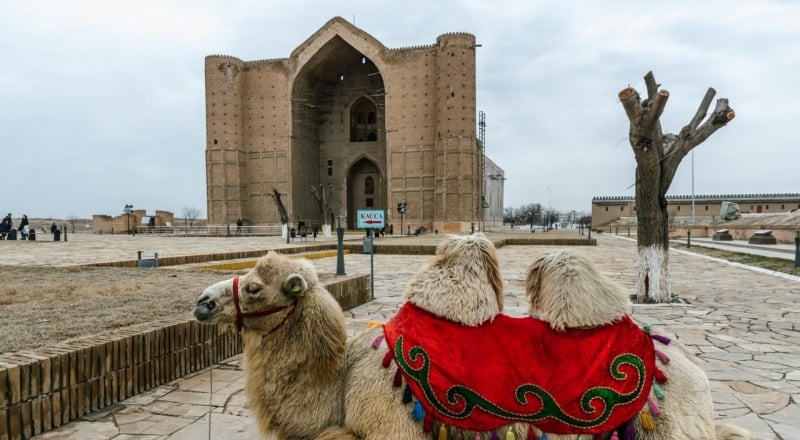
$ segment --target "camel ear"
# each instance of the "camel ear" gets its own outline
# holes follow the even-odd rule
[[[283,282],[282,287],[284,294],[291,298],[296,299],[304,295],[308,288],[308,284],[302,276],[298,274],[292,274]]]

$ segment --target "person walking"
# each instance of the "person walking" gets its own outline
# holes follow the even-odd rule
[[[238,218],[236,222],[236,234],[237,236],[241,235],[243,223],[243,220],[240,218]]]

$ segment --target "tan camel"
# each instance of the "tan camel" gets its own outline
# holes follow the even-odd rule
[[[548,323],[554,330],[561,331],[571,328],[589,329],[620,321],[626,316],[631,307],[629,296],[625,289],[600,273],[588,258],[568,250],[539,255],[534,258],[527,271],[526,284],[526,295],[529,301],[531,316]],[[633,425],[636,440],[711,439],[753,439],[753,435],[747,431],[727,424],[715,424],[713,418],[713,406],[708,379],[690,352],[673,338],[667,339],[655,337],[668,343],[655,342],[658,358],[657,366],[667,376],[667,381],[660,386],[661,390],[651,396],[648,406],[648,415],[638,415]],[[578,437],[549,435],[549,439],[573,439]],[[647,429],[642,421],[648,418]],[[661,414],[653,417],[652,412]]]
[[[261,432],[267,437],[279,440],[315,438],[326,427],[340,425],[343,421],[343,369],[347,336],[344,316],[338,303],[320,283],[314,265],[305,259],[293,259],[271,252],[259,260],[255,268],[242,277],[226,280],[209,287],[202,293],[194,308],[194,316],[202,323],[219,323],[236,326],[243,335],[245,388],[249,406],[259,423]]]

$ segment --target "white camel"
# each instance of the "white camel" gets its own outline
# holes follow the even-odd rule
[[[623,320],[631,308],[629,294],[623,287],[601,274],[589,259],[571,250],[565,250],[536,256],[528,267],[526,279],[526,296],[529,301],[531,316],[548,323],[555,331],[565,331],[572,328],[591,329]],[[713,418],[713,405],[708,379],[689,351],[675,339],[655,336],[659,342],[655,342],[658,359],[657,366],[666,376],[666,382],[655,386],[647,406],[630,427],[634,430],[636,440],[709,439],[745,440],[755,438],[747,431],[728,424],[715,424]],[[573,436],[547,435],[552,439],[578,438]],[[619,433],[620,438],[624,438],[624,433]]]

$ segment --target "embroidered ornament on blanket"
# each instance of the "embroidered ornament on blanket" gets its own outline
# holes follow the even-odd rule
[[[394,318],[384,326],[384,333],[395,361],[412,393],[421,403],[426,413],[443,423],[474,431],[490,431],[513,422],[527,422],[546,432],[562,434],[594,434],[611,431],[635,417],[646,403],[654,377],[655,363],[654,347],[650,337],[627,316],[618,322],[591,329],[569,329],[559,332],[552,330],[547,323],[529,318],[515,318],[499,314],[493,321],[474,327],[468,327],[442,319],[407,302]]]

